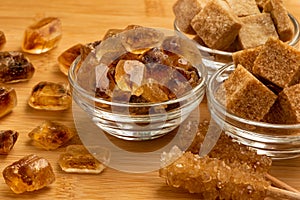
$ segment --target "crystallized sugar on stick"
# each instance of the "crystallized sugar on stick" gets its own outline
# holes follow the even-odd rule
[[[182,188],[192,193],[199,193],[199,198],[212,200],[216,199],[235,200],[243,200],[248,199],[263,200],[267,197],[271,197],[276,199],[299,200],[300,198],[300,193],[292,192],[270,186],[269,182],[265,180],[263,174],[260,174],[243,170],[239,167],[229,166],[224,161],[214,158],[210,158],[207,156],[201,158],[199,155],[188,152],[182,154],[178,149],[178,147],[173,147],[170,153],[164,153],[162,156],[163,167],[159,170],[160,177],[164,178],[169,186],[176,188]],[[170,162],[164,162],[166,161],[176,160],[170,164]]]
[[[258,155],[255,151],[244,145],[237,142],[234,142],[232,138],[227,135],[223,132],[220,137],[216,144],[208,155],[211,158],[215,158],[219,159],[223,161],[230,166],[235,165],[246,166],[247,170],[253,171],[261,173],[267,173],[271,167],[272,161],[270,158],[265,155]],[[184,140],[190,141],[190,139],[186,139],[188,138],[191,132],[197,132],[192,143],[187,150],[195,154],[198,154],[201,146],[208,130],[209,125],[209,121],[205,121],[201,123],[195,123],[191,122],[187,124],[183,124],[185,130],[181,134]]]
[[[270,185],[264,178],[253,173],[241,171],[240,168],[235,167],[231,167],[219,159],[206,157],[200,158],[198,155],[187,152],[186,153],[170,165],[159,170],[159,172],[161,177],[165,178],[168,185],[178,188],[183,188],[187,190],[191,193],[200,193],[204,199],[258,199],[264,199],[267,194],[267,189]]]

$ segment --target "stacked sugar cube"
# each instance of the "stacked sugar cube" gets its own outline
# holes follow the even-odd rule
[[[226,106],[227,110],[232,113],[243,118],[258,121],[281,124],[293,124],[300,123],[300,51],[283,42],[277,38],[270,37],[264,45],[255,48],[240,51],[233,54],[233,58],[236,68],[224,82],[220,86],[216,92],[216,97],[222,104]]]
[[[173,9],[176,19],[177,25],[181,31],[191,34],[197,34],[196,39],[209,48],[227,51],[232,51],[251,48],[262,45],[266,42],[269,37],[275,37],[285,42],[291,40],[294,33],[294,29],[286,9],[283,4],[282,0],[179,0],[174,4]]]

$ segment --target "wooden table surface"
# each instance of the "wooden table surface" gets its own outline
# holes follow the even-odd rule
[[[47,119],[62,122],[75,130],[72,114],[72,109],[60,112],[42,111],[34,110],[27,105],[27,100],[34,85],[40,81],[67,82],[67,77],[60,72],[57,62],[58,55],[67,48],[77,43],[86,43],[101,39],[105,32],[111,28],[123,28],[130,24],[136,24],[153,27],[162,27],[172,29],[174,16],[171,8],[175,0],[122,0],[117,1],[91,0],[45,0],[41,1],[29,0],[16,1],[8,0],[1,0],[0,7],[0,29],[6,33],[7,43],[2,50],[9,51],[21,50],[20,48],[25,28],[39,18],[49,16],[59,17],[63,24],[63,37],[58,47],[51,51],[40,55],[28,55],[35,67],[36,71],[32,79],[26,82],[11,84],[16,90],[18,98],[18,105],[10,114],[0,119],[0,130],[9,129],[18,130],[20,136],[13,150],[6,156],[0,155],[0,172],[8,165],[26,155],[33,153],[47,158],[55,169],[56,179],[54,184],[42,190],[17,195],[10,190],[5,183],[3,178],[0,179],[0,200],[17,199],[35,199],[39,200],[58,199],[197,199],[197,195],[192,195],[169,188],[158,175],[157,171],[152,172],[135,174],[122,172],[111,168],[106,169],[102,174],[96,175],[68,174],[63,172],[57,163],[59,153],[64,151],[64,147],[54,151],[47,151],[37,148],[31,144],[28,133],[43,121]],[[300,158],[288,160],[274,161],[271,174],[300,190]],[[300,0],[286,0],[285,5],[296,18],[300,20]],[[69,143],[79,143],[78,139],[74,139]]]

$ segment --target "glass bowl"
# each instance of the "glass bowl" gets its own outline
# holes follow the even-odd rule
[[[214,73],[208,81],[207,90],[206,92],[208,100],[208,104],[211,115],[218,125],[222,127],[225,132],[239,142],[257,150],[258,153],[267,155],[275,159],[286,159],[300,156],[300,124],[273,124],[267,123],[248,120],[227,112],[225,107],[219,103],[215,96],[215,92],[223,81],[227,79],[230,74],[234,71],[235,65],[231,63],[224,66]]]
[[[209,76],[224,65],[224,64],[232,62],[232,52],[223,51],[209,48],[198,43],[197,42],[197,47],[200,51],[201,53],[203,58],[203,62],[206,66],[207,67]],[[288,43],[290,46],[297,47],[298,42],[300,38],[300,32],[299,23],[297,19],[292,15],[289,12],[289,16],[292,23],[294,27],[294,37]],[[188,37],[192,37],[194,36],[186,34],[179,29],[175,19],[174,24],[174,29],[183,35],[187,35]]]
[[[121,139],[130,140],[148,140],[160,137],[173,130],[180,125],[199,104],[202,100],[205,93],[205,89],[207,78],[207,73],[206,68],[202,63],[202,58],[194,42],[184,36],[180,36],[173,30],[154,28],[138,27],[118,34],[103,41],[82,62],[79,56],[73,63],[70,68],[68,77],[72,91],[73,100],[89,117],[96,125],[109,134]],[[198,78],[196,82],[189,84],[191,79],[185,77],[189,72],[190,68],[186,69],[178,67],[172,68],[159,62],[166,58],[166,62],[179,62],[183,67],[190,63]],[[145,53],[155,49],[160,49],[170,54],[159,57],[153,57],[149,56],[145,58]],[[165,88],[177,97],[161,101],[160,96],[164,95],[159,88]],[[144,65],[138,62],[137,66],[132,66],[128,63],[134,63],[136,58],[141,56],[148,61]],[[158,101],[142,101],[139,95],[149,95]],[[145,78],[145,74],[152,70],[153,74],[157,73],[158,77]],[[121,74],[122,69],[127,78],[117,78],[117,73]],[[125,55],[125,62],[129,65],[118,66]],[[177,57],[173,58],[175,54],[180,55],[180,59],[176,61]],[[116,62],[118,63],[114,70],[109,66],[114,66]],[[170,76],[165,73],[171,68]],[[180,91],[182,88],[189,89],[184,92]],[[130,55],[132,60],[128,62],[128,55]],[[143,89],[142,93],[138,90],[142,87]],[[158,89],[152,85],[159,85]],[[177,86],[171,88],[172,83]],[[113,90],[110,86],[114,85]],[[132,101],[135,98],[139,100]],[[146,85],[147,90],[143,87]],[[154,71],[159,69],[162,71]]]

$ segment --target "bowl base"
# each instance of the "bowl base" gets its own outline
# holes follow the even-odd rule
[[[224,132],[231,137],[233,138],[233,140],[249,147],[250,148],[255,150],[259,154],[261,154],[269,156],[273,160],[277,160],[290,159],[300,157],[300,142],[299,145],[295,146],[295,144],[291,145],[290,143],[283,144],[282,142],[279,147],[278,144],[255,141],[241,136],[236,133],[233,133],[229,131]]]
[[[169,133],[176,128],[176,127],[169,130],[148,131],[136,131],[128,130],[130,131],[122,130],[116,130],[104,127],[98,124],[96,124],[97,126],[110,135],[123,140],[134,141],[140,141],[151,140],[159,138]]]

